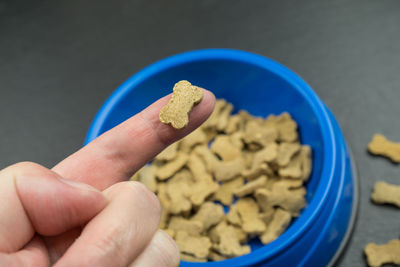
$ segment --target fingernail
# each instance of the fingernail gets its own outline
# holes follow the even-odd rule
[[[100,191],[93,187],[87,184],[75,181],[72,180],[59,177],[58,179],[62,182],[68,185],[79,189],[92,191],[99,192],[101,192]]]

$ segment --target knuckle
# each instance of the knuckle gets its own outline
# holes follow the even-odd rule
[[[152,205],[153,210],[158,214],[161,214],[161,206],[159,200],[155,194],[142,183],[135,181],[131,181],[133,182],[129,182],[131,188],[137,193],[139,197],[141,197],[147,201],[150,205]]]
[[[23,161],[25,162],[19,162],[9,166],[0,171],[3,173],[7,173],[13,175],[30,173],[34,173],[38,171],[41,171],[44,167],[36,163],[28,161]]]
[[[155,213],[157,216],[161,216],[161,206],[159,201],[156,195],[143,184],[143,183],[135,181],[129,181],[125,182],[119,183],[121,187],[118,191],[119,191],[119,194],[126,194],[133,201],[145,201],[145,205],[150,205],[151,209],[151,211]]]
[[[36,163],[28,161],[22,161],[24,162],[19,162],[9,166],[9,167],[6,168],[15,169],[32,169],[41,168],[42,166]]]
[[[140,210],[150,219],[155,222],[160,220],[161,216],[161,205],[159,200],[156,195],[143,184],[143,183],[135,181],[126,181],[124,182],[120,182],[103,191],[109,199],[113,201],[118,199],[126,203],[134,203],[136,207],[136,211]]]

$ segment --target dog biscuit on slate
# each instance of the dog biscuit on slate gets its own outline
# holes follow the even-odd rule
[[[378,204],[390,204],[395,205],[400,208],[400,187],[399,185],[389,184],[385,182],[381,181],[379,181],[374,185],[373,192],[371,196],[372,201]]]
[[[384,264],[390,264],[388,263],[396,264],[400,264],[400,240],[394,239],[386,244],[378,245],[374,243],[370,243],[365,247],[364,251],[367,257],[367,261],[369,266],[376,267],[382,266]]]
[[[394,162],[399,163],[400,161],[400,143],[397,143],[389,141],[386,137],[381,134],[375,134],[372,139],[370,143],[368,145],[368,150],[371,154],[384,156],[390,159]]]

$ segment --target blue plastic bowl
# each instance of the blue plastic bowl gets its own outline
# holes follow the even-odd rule
[[[181,267],[208,266],[324,266],[332,264],[344,246],[350,234],[356,213],[357,202],[354,170],[345,141],[337,122],[332,114],[308,85],[297,75],[285,67],[265,57],[242,51],[223,49],[209,49],[183,53],[159,61],[147,67],[127,80],[109,97],[96,116],[89,130],[85,142],[87,144],[101,134],[137,113],[159,98],[169,93],[176,82],[185,78],[194,84],[211,90],[219,98],[224,98],[233,104],[236,110],[244,109],[254,115],[266,116],[272,113],[277,115],[287,110],[299,125],[301,142],[312,146],[313,156],[313,170],[307,186],[307,206],[301,214],[277,240],[264,246],[253,245],[253,249],[250,254],[218,262],[200,263],[182,262]]]

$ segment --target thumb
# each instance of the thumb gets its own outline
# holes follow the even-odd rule
[[[11,237],[15,243],[13,247],[17,250],[26,244],[26,240],[30,240],[35,232],[45,236],[50,236],[60,234],[77,226],[84,224],[97,214],[105,207],[107,203],[106,199],[101,192],[88,185],[64,179],[54,172],[37,164],[31,163],[21,163],[12,166],[2,171],[0,177],[0,184],[12,185],[16,188],[9,188],[9,192],[15,192],[15,194],[9,194],[9,200],[1,209],[0,219],[2,223],[0,225],[0,236],[9,235],[5,232],[18,233],[23,236],[15,236]],[[3,246],[0,242],[0,251]],[[1,191],[8,189],[3,187]],[[13,182],[6,182],[11,179]],[[1,237],[0,241],[5,240]],[[18,208],[18,204],[22,206]],[[30,227],[31,231],[27,231]]]
[[[16,177],[16,186],[22,204],[36,232],[45,236],[50,236],[60,234],[76,226],[78,226],[86,222],[96,215],[106,204],[106,200],[102,193],[94,188],[86,184],[65,179],[50,170],[43,168],[43,175],[27,174]]]

